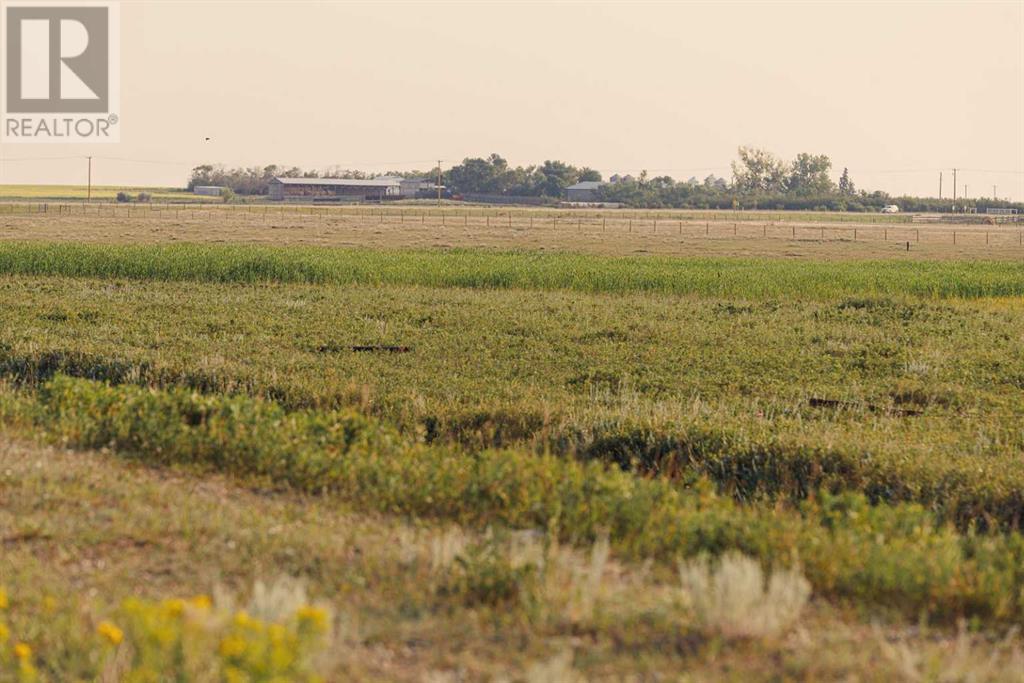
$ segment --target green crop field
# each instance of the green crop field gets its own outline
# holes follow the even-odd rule
[[[183,681],[222,671],[244,680],[585,680],[605,678],[783,680],[1020,680],[1024,654],[1016,629],[1024,623],[1024,268],[1019,260],[931,260],[621,256],[529,250],[353,248],[195,244],[100,244],[68,241],[0,242],[0,639],[23,646],[0,655],[0,677],[75,681],[172,671]]]

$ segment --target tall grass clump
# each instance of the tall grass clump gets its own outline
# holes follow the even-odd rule
[[[703,481],[688,490],[666,480],[641,478],[607,465],[512,450],[489,450],[471,453],[452,447],[413,443],[379,422],[350,412],[283,411],[277,404],[245,397],[202,396],[182,390],[160,391],[57,376],[40,390],[34,410],[35,422],[57,440],[74,447],[106,447],[154,463],[183,463],[249,477],[261,477],[311,493],[326,492],[363,508],[418,517],[453,520],[466,525],[550,530],[571,544],[590,544],[605,535],[623,556],[665,560],[740,551],[770,566],[790,566],[798,561],[816,593],[945,618],[971,615],[1018,621],[1024,618],[1024,539],[1019,535],[961,535],[918,505],[869,505],[864,495],[818,496],[791,510],[742,504],[719,496]]]
[[[796,568],[780,569],[766,576],[757,561],[736,553],[728,553],[716,561],[701,558],[681,563],[679,570],[682,587],[702,628],[729,638],[761,638],[777,636],[796,622],[810,597],[811,586]]]
[[[569,253],[549,254],[471,250],[429,251],[401,250],[368,250],[240,245],[110,245],[10,242],[0,244],[0,274],[240,283],[271,282],[410,285],[432,287],[558,289],[605,293],[642,292],[733,296],[756,299],[786,297],[818,300],[847,295],[865,296],[902,295],[969,298],[1023,295],[1024,291],[1024,264],[1015,262],[899,261],[857,262],[789,261],[758,259],[635,257],[607,257]]]

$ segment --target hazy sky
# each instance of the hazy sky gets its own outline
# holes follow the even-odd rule
[[[245,165],[276,163],[318,168],[336,165],[373,171],[430,167],[497,152],[516,165],[559,159],[610,173],[647,171],[681,178],[726,175],[738,144],[763,146],[788,159],[802,151],[829,154],[838,173],[846,165],[858,187],[936,195],[940,169],[945,172],[944,195],[950,195],[954,165],[970,196],[993,194],[1024,201],[1024,0],[993,2],[662,2],[658,3],[198,2],[122,1],[122,142],[113,146],[8,145],[0,146],[0,183],[85,183],[84,159],[34,161],[32,157],[77,157],[94,154],[94,183],[183,185],[192,166],[205,162]]]

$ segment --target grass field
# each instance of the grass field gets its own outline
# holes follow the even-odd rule
[[[687,217],[702,220],[731,220],[821,222],[882,222],[892,224],[910,222],[910,215],[873,213],[864,214],[821,211],[745,210],[741,211],[662,209],[624,209],[611,212],[638,219],[657,217],[668,219]],[[0,202],[25,200],[58,202],[84,200],[89,196],[89,188],[84,185],[0,185]],[[553,214],[565,216],[587,216],[606,215],[608,211],[600,209],[568,209],[540,206],[500,206],[445,200],[441,203],[448,212],[472,211],[491,213],[496,215],[549,216]],[[113,200],[119,190],[135,195],[141,192],[149,193],[155,201],[171,202],[190,199],[220,202],[219,198],[193,195],[183,188],[124,186],[93,186],[91,191],[93,200]],[[397,211],[429,210],[436,202],[432,199],[389,201],[387,208]],[[271,204],[265,195],[237,196],[236,201],[246,203]],[[337,207],[355,214],[372,211],[363,206]]]
[[[136,196],[142,192],[148,193],[154,201],[195,201],[202,198],[178,188],[115,186],[93,186],[90,190],[87,186],[69,185],[0,185],[0,201],[67,201],[84,200],[91,196],[94,201],[113,201],[120,191]]]
[[[625,676],[760,680],[1021,680],[1022,646],[1012,629],[1024,623],[1023,471],[1024,273],[1019,261],[970,258],[823,258],[824,254],[746,258],[607,255],[529,250],[272,247],[249,244],[102,244],[64,215],[35,220],[41,234],[26,242],[27,219],[16,217],[19,241],[0,242],[0,535],[4,550],[0,670],[58,680],[175,669],[186,679],[211,671],[291,678],[572,680]],[[143,231],[153,224],[124,217],[114,230]]]
[[[733,636],[727,649],[715,645],[720,636],[689,628],[674,577],[605,558],[600,545],[582,551],[550,548],[545,584],[534,587],[534,606],[501,600],[496,606],[442,588],[468,548],[489,544],[510,553],[517,539],[492,540],[459,526],[432,527],[399,519],[354,513],[329,500],[250,488],[218,475],[147,469],[101,453],[67,451],[0,439],[0,522],[5,526],[5,579],[11,587],[4,619],[13,631],[35,646],[37,672],[62,681],[112,666],[111,645],[94,628],[131,596],[158,603],[170,596],[202,596],[217,587],[217,606],[250,599],[255,582],[267,579],[281,601],[304,602],[303,592],[279,577],[303,576],[308,594],[335,596],[328,677],[354,680],[449,680],[453,668],[469,679],[576,680],[687,671],[695,679],[759,679],[776,673],[809,681],[854,676],[872,680],[926,677],[934,671],[986,680],[1007,679],[1024,664],[1019,643],[1013,639],[994,645],[977,633],[886,624],[867,626],[819,601],[805,609],[796,628],[759,642]],[[522,538],[517,553],[546,554]],[[775,672],[764,671],[766,651],[775,659]]]
[[[1012,225],[924,225],[883,222],[888,217],[873,215],[829,216],[797,213],[776,215],[723,212],[664,212],[544,210],[510,208],[394,206],[377,207],[247,206],[226,205],[0,204],[0,240],[74,241],[123,244],[160,243],[242,243],[279,246],[359,247],[424,250],[462,248],[497,250],[562,251],[610,256],[633,255],[745,257],[828,260],[1005,260],[1019,262],[1024,258],[1024,231]]]

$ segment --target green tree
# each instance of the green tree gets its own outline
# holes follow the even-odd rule
[[[764,193],[783,193],[787,188],[787,178],[789,174],[789,170],[786,164],[766,150],[741,146],[738,150],[739,160],[732,162],[733,182],[734,187],[738,192],[751,194]]]
[[[560,197],[565,188],[577,182],[579,171],[574,167],[563,162],[547,160],[539,167],[538,171],[542,178],[540,185],[540,194],[549,197]]]
[[[835,188],[829,176],[832,164],[828,156],[824,155],[813,155],[801,152],[790,166],[785,189],[792,193],[800,195],[825,195],[834,193]]]
[[[465,158],[461,164],[450,169],[445,175],[445,182],[456,191],[460,192],[501,194],[506,192],[512,178],[507,161],[495,153],[486,158]]]
[[[856,192],[854,184],[849,176],[848,170],[845,166],[839,181],[838,188],[840,194],[850,196],[855,194]]]

